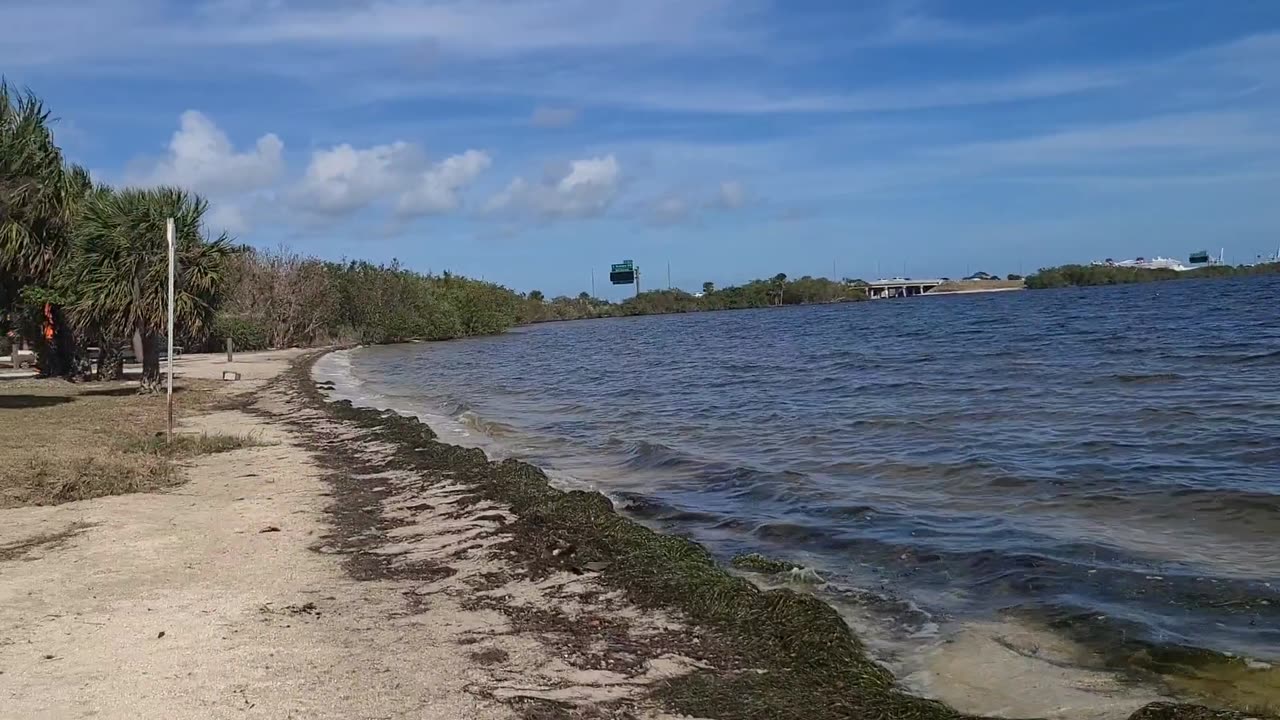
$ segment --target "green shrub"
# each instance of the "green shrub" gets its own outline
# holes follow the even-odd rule
[[[248,319],[221,314],[214,321],[212,333],[217,345],[224,344],[226,339],[232,339],[234,349],[241,351],[252,351],[269,349],[270,345],[269,332],[266,328]]]

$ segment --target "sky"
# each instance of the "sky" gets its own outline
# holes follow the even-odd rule
[[[1225,249],[1228,261],[1246,262],[1280,247],[1280,3],[1273,0],[229,0],[1,0],[0,73],[39,94],[58,118],[57,138],[68,157],[114,185],[186,185],[210,199],[209,231],[227,231],[246,244],[338,259],[396,260],[421,272],[448,270],[550,295],[586,291],[617,299],[630,290],[607,286],[608,264],[633,258],[647,287],[672,285],[692,289],[774,275],[955,277],[978,270],[1002,274],[1054,264]]]

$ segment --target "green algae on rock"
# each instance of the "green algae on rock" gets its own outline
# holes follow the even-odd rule
[[[734,567],[744,570],[764,574],[777,574],[799,569],[798,565],[770,558],[758,553],[736,555],[731,562]]]

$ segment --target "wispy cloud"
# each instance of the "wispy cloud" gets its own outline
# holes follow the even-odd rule
[[[863,47],[950,47],[973,48],[1005,44],[1067,29],[1080,20],[1058,15],[1042,15],[1011,21],[965,22],[937,14],[925,2],[905,1],[890,2],[882,12],[883,20],[862,37],[853,39],[855,45]]]
[[[735,44],[742,36],[733,29],[734,5],[727,0],[620,0],[604,3],[593,0],[541,0],[537,2],[511,3],[504,0],[448,0],[430,3],[389,0],[370,4],[339,4],[259,3],[255,12],[239,12],[228,17],[218,42],[275,45],[280,43],[319,42],[347,45],[434,41],[446,50],[479,55],[497,55],[537,51],[632,47],[704,47],[717,43]]]
[[[1163,160],[1190,153],[1202,157],[1208,154],[1273,151],[1280,151],[1280,131],[1276,122],[1280,117],[1264,114],[1237,112],[1200,112],[1149,117],[1130,121],[1064,129],[1033,136],[967,144],[927,150],[925,156],[957,161],[981,163],[986,166],[1003,165],[1034,165],[1051,166],[1093,164],[1103,161],[1110,163],[1134,159],[1135,155],[1159,155]]]
[[[1049,99],[1117,87],[1127,82],[1125,74],[1106,68],[1034,72],[972,80],[868,88],[853,92],[812,92],[784,88],[751,87],[740,83],[688,83],[673,78],[668,82],[656,83],[651,79],[636,80],[621,88],[617,82],[588,72],[545,78],[536,83],[516,83],[494,78],[469,78],[465,83],[453,79],[392,80],[364,90],[364,97],[445,97],[526,98],[550,103],[571,102],[582,106],[618,108],[656,112],[726,115],[813,114],[847,114],[966,107]]]
[[[576,108],[548,106],[536,107],[530,118],[530,124],[539,128],[563,128],[574,124],[578,119],[579,114]]]
[[[662,48],[669,51],[689,50],[704,53],[713,47],[740,48],[751,42],[753,31],[739,20],[750,15],[749,5],[725,0],[543,0],[515,3],[504,0],[456,0],[331,3],[318,0],[206,0],[171,6],[157,0],[120,0],[108,4],[91,0],[15,1],[5,7],[6,43],[13,52],[0,57],[7,63],[25,64],[77,57],[135,57],[164,48],[198,49],[255,46],[272,49],[308,47],[386,48],[431,45],[451,54],[496,57],[546,51],[584,51],[627,48]],[[50,27],[61,29],[51,36]]]

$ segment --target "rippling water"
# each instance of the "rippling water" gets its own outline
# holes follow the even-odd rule
[[[1101,618],[1128,637],[1280,660],[1280,282],[1274,278],[1002,294],[550,324],[481,340],[359,349],[334,363],[348,362],[343,393],[373,404],[422,415],[448,439],[538,463],[563,483],[598,488],[650,524],[699,539],[724,556],[747,550],[801,561],[841,587],[869,590],[912,610],[903,622],[919,634],[949,621],[1015,611],[1048,620]]]

